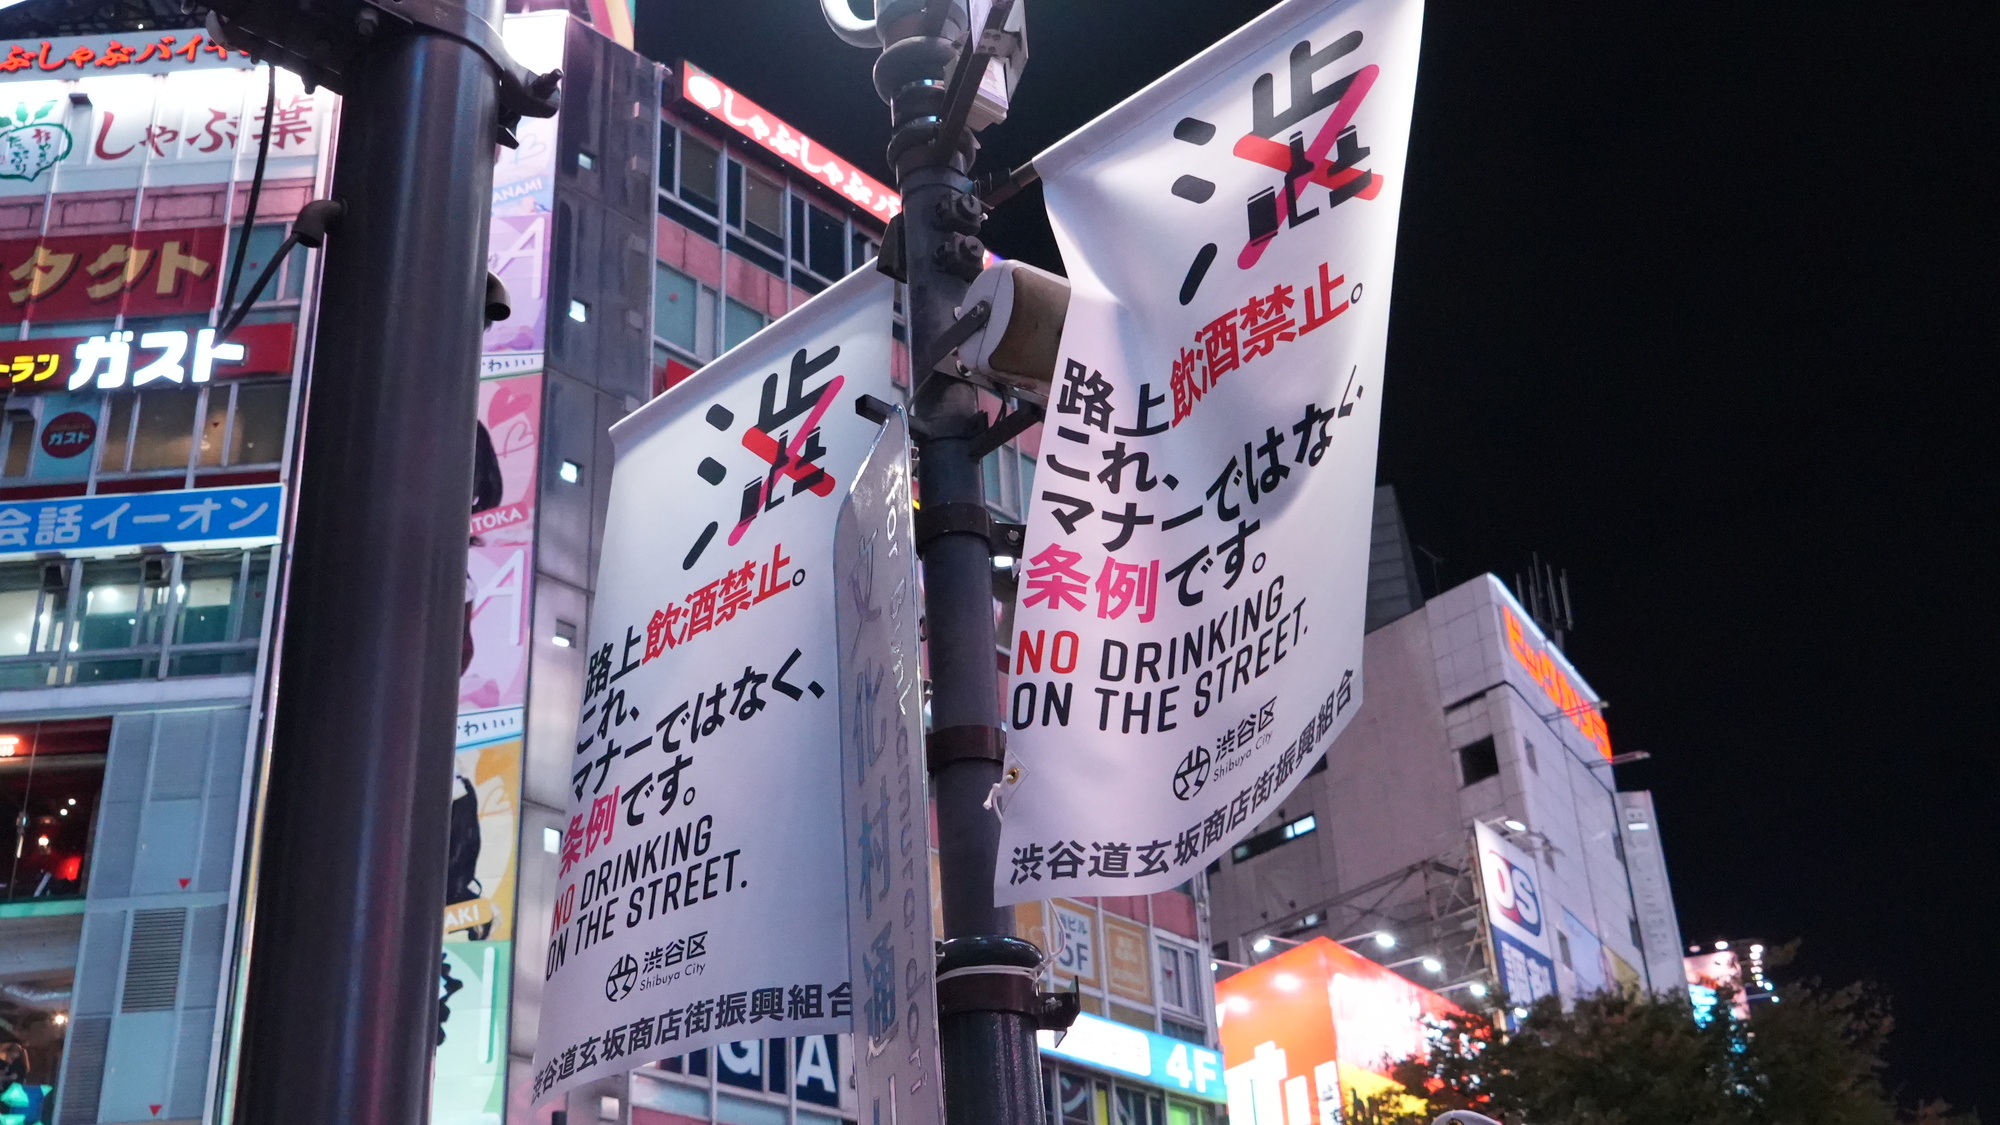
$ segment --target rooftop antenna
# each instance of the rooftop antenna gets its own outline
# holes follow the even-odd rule
[[[1538,552],[1531,554],[1531,564],[1526,576],[1516,573],[1515,590],[1533,619],[1559,650],[1566,649],[1566,639],[1575,624],[1566,568],[1560,571],[1542,561]]]

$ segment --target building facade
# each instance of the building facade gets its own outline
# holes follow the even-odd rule
[[[315,328],[316,254],[295,251],[228,341],[214,331],[277,249],[300,206],[327,193],[339,99],[280,72],[267,122],[268,69],[137,10],[127,33],[10,40],[0,73],[0,248],[9,329],[0,343],[0,815],[0,1108],[1,1120],[95,1123],[218,1121],[229,1103],[259,779],[270,754],[265,726],[296,426]],[[454,789],[438,816],[451,826],[433,1111],[437,1122],[617,1121],[823,1125],[855,1116],[847,1036],[754,1040],[653,1065],[557,1106],[531,1107],[529,1077],[575,723],[612,456],[609,425],[854,269],[868,268],[900,203],[895,193],[691,62],[644,59],[564,10],[510,14],[502,31],[517,60],[566,74],[558,116],[525,122],[496,165],[489,266],[508,287],[514,312],[484,336]],[[1063,901],[1020,908],[1021,931],[1053,952],[1045,986],[1080,990],[1087,1019],[1073,1036],[1044,1044],[1052,1122],[1203,1125],[1222,1101],[1203,908],[1192,887],[1145,898]],[[988,458],[994,511],[1014,520],[1032,475],[1034,431]],[[995,570],[996,612],[1012,608],[1012,572]],[[269,159],[243,240],[260,142]],[[897,344],[895,378],[907,385],[907,349]]]
[[[1616,790],[1609,737],[1597,695],[1498,578],[1487,574],[1424,600],[1391,491],[1378,490],[1362,711],[1296,793],[1210,873],[1216,957],[1249,964],[1279,946],[1323,936],[1346,944],[1463,1003],[1503,993],[1518,1005],[1554,990],[1566,1001],[1608,989],[1671,991],[1681,988],[1677,923],[1649,795]],[[1520,878],[1482,876],[1475,826],[1525,857]],[[1487,920],[1510,909],[1529,922],[1539,947],[1518,958]],[[1496,887],[1520,901],[1494,902]]]

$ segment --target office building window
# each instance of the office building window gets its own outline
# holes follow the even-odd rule
[[[747,236],[771,248],[781,251],[785,248],[784,227],[785,187],[753,170],[746,169],[743,174],[744,195],[741,226]]]
[[[0,723],[0,850],[0,904],[84,897],[92,826],[102,786],[111,724],[107,718],[30,723]]]
[[[679,143],[679,172],[676,182],[676,194],[692,206],[711,215],[719,214],[720,185],[722,160],[719,148],[684,132]]]
[[[1157,945],[1159,981],[1159,993],[1163,1008],[1201,1019],[1202,995],[1199,955],[1195,949],[1161,940]]]
[[[33,560],[0,564],[0,689],[192,675],[238,674],[253,671],[263,622],[272,548],[91,559]]]
[[[1469,786],[1497,775],[1500,771],[1495,741],[1490,735],[1456,750],[1463,786]]]
[[[734,347],[748,339],[768,323],[770,319],[746,304],[731,299],[725,301],[723,350]]]
[[[1232,850],[1233,862],[1240,863],[1269,851],[1293,840],[1316,831],[1316,817],[1310,813],[1273,828],[1246,838]]]

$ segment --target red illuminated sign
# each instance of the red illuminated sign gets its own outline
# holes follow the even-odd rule
[[[901,200],[897,194],[695,66],[683,62],[681,96],[795,168],[834,189],[885,223],[901,211]]]
[[[0,341],[0,391],[25,394],[80,390],[180,386],[221,379],[291,372],[295,327],[288,322],[240,326],[226,344],[215,343],[212,329],[111,333],[101,336]]]
[[[214,305],[225,239],[224,227],[213,227],[54,237],[0,242],[0,286],[11,308],[38,321],[110,318],[117,315],[154,316],[207,312]]]
[[[1300,1121],[1366,1120],[1370,1100],[1399,1089],[1386,1073],[1399,1061],[1427,1053],[1427,1024],[1462,1011],[1448,1000],[1326,938],[1318,938],[1217,983],[1216,993],[1231,1125],[1280,1125]]]
[[[1568,674],[1540,643],[1531,638],[1519,618],[1504,604],[1501,608],[1509,652],[1556,706],[1560,714],[1566,716],[1592,746],[1607,760],[1613,756],[1607,728],[1598,705],[1577,690]]]
[[[205,55],[224,61],[232,54],[227,48],[196,33],[183,42],[173,34],[163,34],[155,41],[135,46],[125,44],[116,38],[17,42],[10,44],[5,57],[0,59],[0,73],[13,73],[28,70],[39,72],[59,72],[70,69],[88,73],[179,61],[185,64],[206,61]],[[237,51],[237,55],[247,59],[248,51]]]

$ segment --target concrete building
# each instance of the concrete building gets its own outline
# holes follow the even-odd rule
[[[1463,1003],[1506,987],[1518,1003],[1539,989],[1504,976],[1495,962],[1487,899],[1475,854],[1474,825],[1483,825],[1532,857],[1540,875],[1538,931],[1546,934],[1553,987],[1567,1000],[1613,987],[1668,992],[1681,987],[1678,930],[1649,795],[1617,792],[1599,697],[1502,583],[1489,573],[1425,600],[1392,490],[1378,489],[1362,710],[1298,789],[1209,875],[1216,957],[1246,963],[1280,945],[1322,935],[1344,943]],[[1375,934],[1392,935],[1394,947],[1378,945]]]

